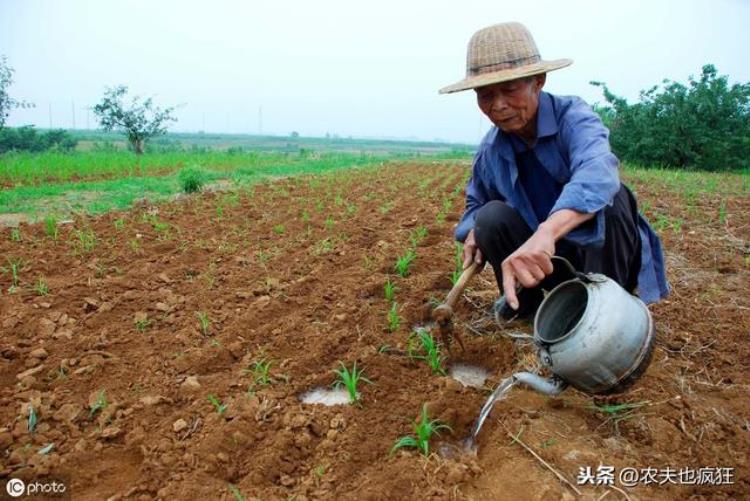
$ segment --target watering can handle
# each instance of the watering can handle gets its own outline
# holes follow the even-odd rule
[[[572,275],[586,283],[591,283],[591,281],[586,274],[578,271],[575,268],[567,259],[561,256],[553,255],[555,256],[551,256],[551,260],[560,261],[568,270]]]

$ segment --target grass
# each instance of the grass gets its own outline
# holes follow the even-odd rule
[[[234,186],[247,186],[268,178],[305,174],[316,174],[378,164],[389,157],[360,154],[322,153],[314,157],[276,153],[261,154],[250,152],[236,156],[225,152],[179,152],[146,154],[139,158],[129,152],[79,152],[68,154],[50,152],[33,154],[14,153],[0,156],[0,181],[13,186],[0,192],[0,213],[25,213],[39,217],[52,213],[68,213],[79,211],[95,214],[128,209],[136,200],[145,199],[152,201],[165,200],[185,190],[185,173],[181,180],[179,171],[187,165],[200,169],[203,182],[207,184],[222,180],[228,181]]]
[[[363,370],[358,370],[355,362],[351,371],[349,371],[342,361],[340,362],[341,368],[333,371],[338,376],[338,380],[333,385],[338,388],[342,386],[346,389],[349,396],[349,401],[351,405],[359,401],[358,387],[360,380],[372,385],[372,381],[363,376]]]
[[[430,420],[428,415],[426,402],[422,407],[420,418],[413,423],[414,435],[400,437],[395,443],[391,449],[390,453],[392,454],[399,449],[404,448],[416,448],[425,456],[429,456],[429,442],[433,435],[439,434],[439,431],[443,429],[452,430],[449,426],[442,424],[437,420]]]

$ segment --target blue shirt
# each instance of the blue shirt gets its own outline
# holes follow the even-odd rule
[[[583,213],[595,213],[595,224],[579,226],[566,235],[565,239],[579,246],[602,246],[605,238],[604,207],[612,205],[614,197],[620,188],[619,161],[611,152],[608,137],[609,133],[597,114],[580,97],[556,96],[541,91],[537,119],[537,142],[527,150],[546,172],[548,181],[560,185],[525,191],[520,179],[512,137],[493,126],[482,141],[474,159],[472,174],[466,189],[466,210],[455,231],[456,239],[463,242],[472,228],[477,210],[489,201],[500,200],[515,208],[533,232],[550,214],[563,209],[570,209]],[[647,303],[655,302],[667,295],[669,290],[665,275],[663,255],[659,238],[643,217],[639,215],[639,231],[642,245],[641,266],[638,277],[638,294]],[[544,218],[533,208],[548,207],[550,192],[557,197]]]

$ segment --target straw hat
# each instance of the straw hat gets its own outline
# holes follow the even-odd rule
[[[571,65],[573,61],[569,59],[559,59],[551,61],[543,61],[531,34],[525,26],[516,22],[508,22],[494,25],[480,30],[473,35],[468,44],[466,78],[439,90],[440,94],[451,93],[544,73]]]

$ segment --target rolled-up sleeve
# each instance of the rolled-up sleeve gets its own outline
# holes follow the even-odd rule
[[[562,142],[568,153],[571,176],[549,214],[564,209],[570,209],[583,213],[597,213],[595,224],[586,224],[570,232],[565,238],[579,245],[602,245],[604,241],[604,208],[611,205],[620,185],[618,168],[619,164],[618,160],[611,151],[608,138],[608,131],[597,114],[584,101],[580,100],[573,104],[566,114],[560,130]]]
[[[477,211],[490,200],[486,189],[483,182],[484,160],[482,152],[478,152],[473,161],[472,174],[466,186],[466,203],[464,213],[455,230],[454,234],[457,241],[464,242],[469,233],[474,227],[475,216]]]

